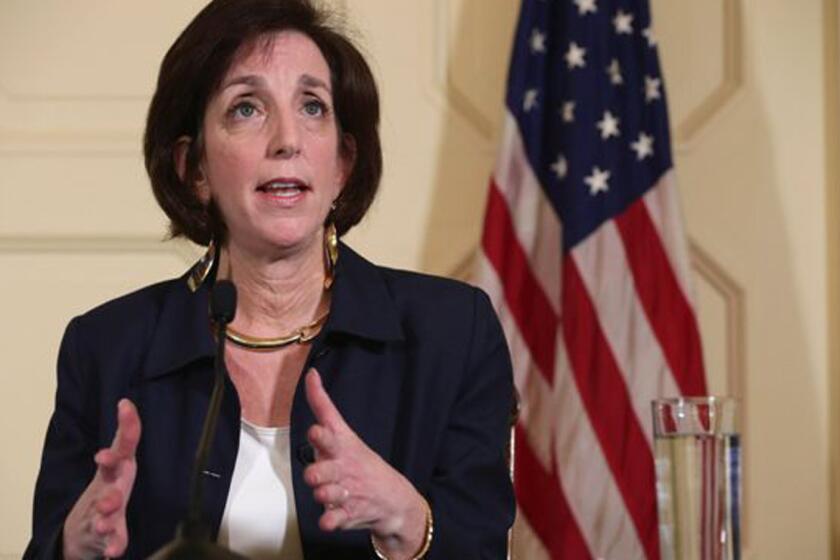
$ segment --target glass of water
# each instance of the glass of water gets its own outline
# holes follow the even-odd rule
[[[741,447],[737,401],[731,398],[711,397],[687,398],[661,399],[653,401],[654,438],[658,513],[661,556],[662,560],[741,560]]]

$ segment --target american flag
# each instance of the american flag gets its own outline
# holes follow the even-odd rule
[[[513,558],[536,560],[543,558],[633,560],[659,558],[651,404],[656,397],[707,393],[696,317],[691,295],[688,261],[673,173],[665,95],[649,8],[645,0],[523,0],[511,59],[500,155],[490,183],[479,267],[479,282],[492,297],[508,338],[523,408],[515,431],[515,483],[519,508]]]

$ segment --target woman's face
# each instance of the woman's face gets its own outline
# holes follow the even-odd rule
[[[337,123],[335,118],[329,67],[316,44],[306,35],[292,30],[275,34],[265,49],[261,42],[234,61],[219,90],[208,104],[204,121],[205,150],[201,168],[203,177],[198,184],[200,197],[213,199],[223,215],[231,243],[256,254],[269,255],[316,247],[320,242],[325,218],[349,175],[350,164],[340,153]]]

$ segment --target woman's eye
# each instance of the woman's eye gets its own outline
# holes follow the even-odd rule
[[[256,107],[252,103],[248,102],[240,102],[232,107],[230,113],[235,117],[247,119],[253,117],[256,113]]]
[[[326,107],[324,103],[320,101],[316,100],[310,100],[304,103],[303,109],[306,114],[310,116],[316,117],[324,115],[326,112]]]

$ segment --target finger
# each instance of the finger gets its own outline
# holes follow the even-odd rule
[[[324,388],[319,374],[315,368],[311,368],[307,374],[305,381],[306,397],[318,423],[332,429],[339,428],[346,426],[342,416],[331,400]]]
[[[120,510],[123,505],[124,501],[122,492],[118,489],[113,487],[111,489],[106,491],[96,500],[94,505],[97,513],[103,516],[107,516]]]
[[[108,537],[115,532],[118,520],[117,516],[96,516],[93,521],[93,526],[94,532],[98,539],[104,539],[104,543],[108,541]]]
[[[98,451],[94,458],[94,460],[98,467],[108,469],[116,468],[122,459],[110,448],[105,448]]]
[[[308,466],[304,472],[304,479],[312,488],[327,484],[338,483],[340,471],[339,466],[336,461],[319,461]]]
[[[351,496],[348,489],[338,484],[331,483],[329,484],[321,485],[314,490],[314,496],[317,501],[325,505],[340,506]]]
[[[111,448],[120,458],[133,458],[140,438],[141,430],[141,424],[139,415],[133,403],[127,399],[121,399],[118,404],[118,427]]]
[[[342,527],[349,521],[350,517],[348,513],[343,508],[336,508],[332,509],[326,509],[324,513],[319,520],[319,527],[325,531],[333,531]]]
[[[333,457],[337,454],[339,446],[336,434],[331,430],[320,425],[313,425],[308,431],[307,438],[310,443],[316,450],[316,458],[326,457],[329,458]]]
[[[94,456],[94,460],[98,468],[97,475],[101,477],[103,481],[110,483],[115,481],[119,472],[119,467],[122,460],[111,448],[102,449]]]
[[[108,544],[103,553],[106,558],[117,558],[123,556],[127,547],[128,541],[127,532],[124,526],[124,521],[120,521],[122,526],[118,526],[108,539]]]

